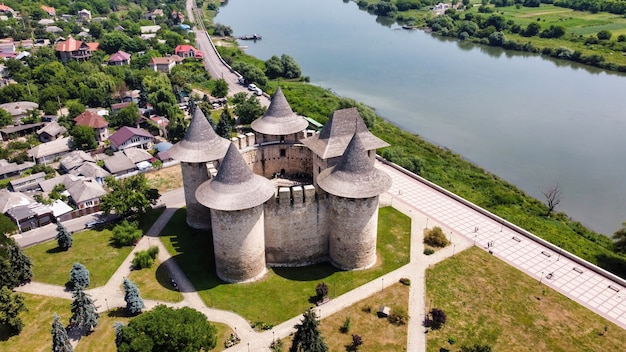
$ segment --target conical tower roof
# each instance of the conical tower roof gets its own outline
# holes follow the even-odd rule
[[[305,130],[308,126],[308,122],[301,116],[294,113],[288,103],[280,87],[278,87],[264,116],[252,122],[251,126],[254,131],[268,135],[287,135],[297,133]]]
[[[374,167],[374,160],[369,158],[358,134],[354,134],[347,147],[345,152],[340,161],[336,166],[322,171],[318,177],[318,186],[328,193],[342,197],[359,199],[362,198],[368,198],[379,195],[391,187],[391,180],[390,176]]]
[[[261,204],[270,199],[275,192],[275,189],[271,181],[261,176],[253,174],[236,147],[231,144],[219,168],[216,176],[212,179],[200,185],[196,191],[196,198],[200,203],[209,208],[228,211],[248,209]]]
[[[173,158],[182,162],[199,163],[217,160],[223,158],[231,142],[228,140],[217,135],[199,107],[196,106],[192,119],[183,139],[168,150],[169,155]]]

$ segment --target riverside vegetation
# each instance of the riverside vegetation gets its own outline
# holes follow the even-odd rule
[[[614,243],[608,238],[592,231],[563,213],[557,212],[546,218],[548,207],[540,201],[529,196],[513,185],[464,159],[458,154],[430,143],[418,136],[405,131],[376,115],[372,109],[363,104],[350,99],[337,96],[325,89],[306,83],[307,77],[296,80],[268,80],[262,89],[271,95],[279,84],[292,108],[298,114],[312,118],[324,124],[334,110],[353,106],[357,107],[364,120],[373,133],[392,145],[379,151],[381,156],[449,190],[487,210],[586,260],[622,277],[626,277],[626,257],[614,252]],[[263,69],[264,62],[244,53],[234,45],[217,47],[226,62],[233,64],[242,62]]]

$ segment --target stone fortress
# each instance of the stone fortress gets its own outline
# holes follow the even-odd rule
[[[370,133],[356,108],[336,110],[319,133],[307,130],[308,122],[293,112],[279,86],[266,113],[250,125],[254,132],[228,140],[217,135],[200,109],[196,108],[184,138],[170,149],[170,155],[181,162],[187,213],[186,223],[192,228],[212,233],[217,276],[224,281],[233,283],[251,281],[261,278],[266,272],[268,266],[303,266],[326,261],[343,270],[364,269],[376,264],[379,195],[389,189],[392,181],[387,174],[375,168],[376,149],[389,145]]]

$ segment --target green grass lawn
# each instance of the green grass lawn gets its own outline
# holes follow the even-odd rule
[[[0,332],[0,351],[27,351],[31,352],[40,351],[50,351],[52,346],[52,340],[50,330],[53,320],[54,312],[60,316],[63,325],[67,325],[71,316],[70,307],[71,301],[62,299],[29,294],[22,294],[25,298],[25,302],[28,312],[21,312],[20,317],[24,324],[24,328],[20,334],[9,338]]]
[[[183,297],[181,293],[171,288],[170,280],[170,276],[165,267],[156,259],[152,267],[139,270],[134,270],[129,274],[128,278],[138,286],[142,298],[147,299],[171,302],[179,302],[183,300]]]
[[[262,322],[276,324],[299,314],[312,305],[311,300],[315,293],[315,286],[322,281],[328,284],[331,297],[340,295],[395,269],[409,262],[410,234],[410,219],[393,208],[380,208],[378,243],[378,253],[379,261],[375,267],[367,270],[349,272],[339,271],[329,264],[314,265],[302,268],[271,268],[266,277],[259,282],[240,284],[227,284],[218,279],[215,272],[212,242],[208,234],[191,230],[185,224],[186,211],[182,209],[177,212],[163,231],[161,239],[170,253],[185,272],[208,306],[236,312],[252,322]],[[268,300],[267,297],[280,297],[280,299]]]
[[[64,285],[69,279],[69,274],[74,262],[81,262],[90,272],[90,288],[104,286],[133,248],[127,247],[115,248],[108,243],[112,232],[106,228],[98,231],[94,230],[81,231],[73,234],[73,246],[67,251],[59,251],[57,242],[53,240],[25,249],[25,254],[30,257],[33,263],[33,281],[41,282],[58,285]]]
[[[427,270],[427,301],[432,300],[432,306],[442,309],[447,314],[447,321],[443,329],[430,331],[427,336],[427,350],[434,352],[444,348],[455,351],[461,345],[488,344],[496,351],[614,351],[623,350],[623,343],[626,339],[626,331],[564,296],[540,284],[534,279],[476,247],[473,247],[442,262]],[[448,338],[456,338],[458,346],[450,346]],[[600,336],[606,325],[608,329],[606,336]]]

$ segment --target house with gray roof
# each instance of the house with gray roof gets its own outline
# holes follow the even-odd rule
[[[100,202],[100,197],[107,193],[101,184],[81,179],[70,183],[70,185],[66,184],[66,188],[70,195],[72,202],[80,209],[99,206]]]
[[[113,155],[102,159],[104,162],[104,168],[113,175],[118,176],[126,174],[132,172],[136,170],[136,166],[123,152],[117,152]]]
[[[27,195],[20,192],[12,192],[6,189],[0,189],[0,213],[4,214],[10,209],[17,206],[26,205],[30,204],[35,203],[34,199],[33,199]]]
[[[10,181],[9,186],[10,190],[17,192],[22,192],[35,190],[39,189],[39,182],[45,180],[46,173],[40,172],[28,176],[16,179]]]
[[[44,143],[34,147],[28,151],[28,155],[35,160],[37,164],[46,164],[52,162],[68,153],[72,150],[72,142],[71,138],[67,137],[62,137],[50,142]]]
[[[14,163],[10,163],[4,159],[0,159],[0,179],[3,179],[19,175],[29,168],[34,167],[35,163],[31,161],[27,161],[21,164]]]
[[[20,101],[18,102],[12,102],[8,103],[0,104],[0,108],[4,109],[6,111],[13,117],[14,123],[19,123],[23,117],[27,116],[32,110],[36,110],[40,106],[36,103],[27,101]]]
[[[91,155],[81,150],[75,150],[70,152],[64,156],[60,160],[60,170],[66,173],[71,171],[86,163],[95,163],[95,160],[91,156]]]
[[[150,149],[154,142],[154,136],[145,130],[144,129],[125,126],[109,137],[111,148],[115,151],[133,147],[139,147],[143,149]]]
[[[103,184],[106,177],[111,176],[111,174],[99,166],[95,163],[88,163],[83,164],[77,168],[70,171],[70,174],[77,176],[82,176],[88,178],[94,179],[97,183]]]
[[[40,203],[32,203],[34,204],[16,206],[8,210],[7,214],[17,225],[20,232],[24,232],[49,224],[53,219],[52,211],[49,207]]]
[[[57,121],[52,121],[36,132],[40,141],[46,143],[55,140],[60,136],[67,132],[67,129],[63,126],[59,125]]]
[[[124,154],[135,164],[137,164],[141,162],[148,161],[154,158],[155,157],[150,154],[146,150],[134,147],[130,147],[132,148],[127,148],[123,150]]]

